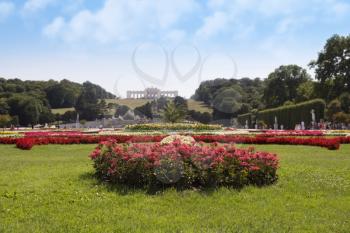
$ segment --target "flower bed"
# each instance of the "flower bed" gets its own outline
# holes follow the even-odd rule
[[[292,137],[267,137],[261,136],[249,137],[245,136],[213,135],[192,135],[196,141],[201,141],[209,143],[213,142],[228,143],[256,144],[271,144],[294,145],[301,145],[318,146],[327,148],[331,150],[335,150],[339,149],[341,141],[342,142],[346,143],[350,140],[346,139],[340,140],[339,136],[335,138],[312,137],[308,138]]]
[[[28,137],[41,137],[58,136],[78,136],[83,135],[83,133],[79,131],[31,131],[27,132],[24,132],[24,135]]]
[[[179,140],[168,144],[163,144],[155,143],[151,145],[139,144],[122,145],[115,142],[117,141],[106,141],[99,144],[90,156],[93,161],[97,176],[101,179],[109,182],[113,184],[122,184],[135,187],[161,187],[174,186],[178,188],[227,186],[237,188],[250,184],[257,185],[267,185],[277,181],[277,176],[276,172],[278,165],[278,160],[275,154],[264,152],[254,152],[253,148],[247,149],[238,149],[231,145],[220,146],[212,145],[207,146],[182,144]]]
[[[208,143],[216,142],[223,143],[257,144],[271,144],[294,145],[300,145],[319,146],[334,150],[339,148],[340,144],[350,144],[350,137],[275,137],[253,136],[223,135],[198,135],[194,134],[187,136],[192,136],[196,141],[200,141]],[[164,135],[88,135],[66,136],[49,136],[43,137],[39,136],[29,137],[0,137],[0,144],[17,144],[17,140],[26,140],[24,139],[34,140],[34,145],[61,144],[96,144],[102,141],[111,139],[115,140],[119,143],[134,142],[134,143],[153,142],[162,142],[160,141],[169,135],[162,134]]]
[[[129,125],[125,128],[128,130],[136,131],[140,130],[144,131],[155,130],[165,130],[176,131],[181,130],[188,131],[195,130],[193,131],[212,130],[220,130],[223,128],[219,125],[201,124],[177,123],[173,123],[175,124],[168,123],[165,123],[161,124],[141,124]]]
[[[262,130],[262,136],[322,136],[324,135],[323,131],[319,130]]]

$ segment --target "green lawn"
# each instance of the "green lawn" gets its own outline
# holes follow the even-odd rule
[[[179,192],[170,189],[159,195],[149,195],[140,190],[124,192],[110,189],[107,185],[101,185],[92,176],[93,170],[88,155],[94,145],[79,145],[63,146],[55,145],[34,147],[32,151],[22,151],[10,146],[0,145],[0,232],[146,232],[299,232],[349,232],[350,226],[350,145],[343,145],[339,151],[331,151],[316,147],[292,146],[257,146],[257,150],[264,150],[278,153],[281,160],[278,184],[263,188],[247,187],[240,191],[222,188],[212,192],[187,191]]]
[[[60,108],[56,109],[51,109],[51,112],[54,114],[60,114],[62,115],[68,111],[73,111],[76,109],[74,108]]]
[[[106,99],[106,103],[115,103],[121,105],[125,105],[132,109],[136,109],[135,108],[143,105],[150,101],[151,100],[141,99]],[[193,110],[201,112],[207,112],[212,113],[213,109],[208,106],[203,102],[190,99],[188,99],[188,108],[189,110]]]

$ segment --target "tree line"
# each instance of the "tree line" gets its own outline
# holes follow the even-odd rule
[[[10,79],[0,78],[0,127],[12,125],[20,125],[25,126],[39,124],[51,123],[66,117],[72,119],[76,118],[77,113],[81,114],[82,119],[90,120],[95,119],[101,115],[105,106],[105,102],[100,100],[107,98],[114,98],[115,96],[97,85],[90,82],[85,82],[82,84],[76,83],[65,79],[59,82],[54,80],[44,81],[23,81],[19,79]],[[53,114],[51,108],[74,108],[77,110],[69,112],[62,116],[58,114]]]
[[[306,69],[294,64],[280,66],[270,73],[265,80],[259,78],[251,79],[247,78],[237,79],[226,79],[220,78],[202,82],[192,98],[196,100],[203,101],[208,105],[213,107],[213,119],[230,119],[242,114],[283,106],[294,105],[306,101],[318,98],[325,100],[327,107],[326,116],[328,120],[339,122],[350,123],[350,36],[344,36],[334,35],[326,41],[324,47],[319,53],[316,59],[311,61],[308,66],[316,71],[314,80]]]

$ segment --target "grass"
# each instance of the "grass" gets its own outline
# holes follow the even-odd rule
[[[74,108],[58,108],[56,109],[51,109],[51,111],[53,114],[57,114],[57,113],[62,115],[63,114],[67,112],[68,111],[73,111],[76,109]]]
[[[149,195],[139,190],[130,190],[126,192],[111,189],[106,185],[100,184],[92,177],[93,169],[87,156],[95,145],[78,145],[62,146],[58,145],[36,146],[30,151],[21,151],[12,146],[0,145],[0,232],[350,232],[350,145],[343,145],[339,151],[331,151],[317,147],[268,145],[256,146],[256,149],[279,153],[280,161],[279,180],[277,184],[263,188],[247,187],[240,191],[223,188],[212,192],[187,191],[179,192],[171,189],[157,195]]]
[[[107,105],[109,103],[115,103],[121,105],[125,105],[132,109],[143,105],[150,101],[151,100],[141,99],[107,99],[106,101]],[[190,99],[188,101],[188,106],[189,110],[193,110],[201,112],[207,112],[211,113],[213,110],[202,102],[201,101],[197,101]]]
[[[151,101],[144,99],[106,99],[106,103],[112,103],[121,105],[125,105],[132,109],[136,109],[135,108],[143,105]],[[212,113],[212,109],[202,102],[189,99],[188,102],[188,106],[189,110],[193,110],[201,112],[207,112]],[[73,111],[76,109],[72,108],[60,108],[56,109],[53,109],[50,111],[54,114],[61,114],[61,115],[68,111]],[[109,113],[114,116],[115,110],[115,109],[109,109]]]

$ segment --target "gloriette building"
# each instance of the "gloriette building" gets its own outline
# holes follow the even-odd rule
[[[132,99],[157,99],[161,97],[174,97],[178,96],[178,91],[163,91],[157,88],[147,88],[143,91],[127,91],[127,98]]]

